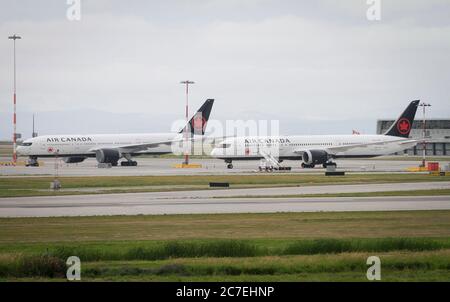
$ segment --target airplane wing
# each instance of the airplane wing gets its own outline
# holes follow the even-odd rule
[[[417,140],[409,140],[399,139],[401,140],[384,141],[371,143],[350,145],[338,146],[323,148],[322,149],[330,154],[335,154],[341,152],[349,151],[356,148],[363,148],[372,146],[377,145],[385,145],[393,143],[398,143],[401,145],[407,144],[416,143],[419,141]],[[294,153],[302,154],[306,151],[311,149],[306,149],[302,148],[304,149],[298,149],[294,150]]]
[[[140,144],[136,144],[117,146],[112,146],[108,149],[116,149],[122,153],[129,153],[141,151],[151,148],[155,148],[162,145],[169,145],[173,143],[174,142],[178,142],[181,140],[170,140],[166,141],[161,141],[152,143]],[[88,151],[92,152],[96,152],[98,150],[106,148],[103,146],[101,147],[92,148]]]
[[[137,144],[121,146],[117,147],[120,152],[123,153],[132,153],[142,151],[153,148],[156,148],[163,145],[171,145],[172,143],[181,141],[181,139],[176,139],[178,140],[173,140],[163,141],[151,143],[141,144]]]
[[[117,149],[121,153],[125,154],[129,153],[133,153],[146,150],[152,148],[156,148],[163,145],[170,145],[173,143],[179,142],[185,139],[183,130],[187,130],[190,136],[191,141],[196,141],[201,138],[195,138],[197,136],[201,136],[202,139],[204,139],[205,129],[214,103],[214,99],[207,99],[203,104],[192,117],[187,124],[179,133],[180,134],[173,139],[140,144],[135,144],[115,146],[112,146],[108,149]],[[93,148],[88,151],[92,152],[97,152],[97,151],[105,148],[104,145],[103,147]]]
[[[184,141],[186,137],[180,135],[171,140],[159,141],[149,143],[139,144],[122,145],[118,146],[112,146],[107,149],[116,149],[122,153],[133,153],[159,147],[164,145],[169,146],[174,143],[178,143]],[[191,142],[194,142],[207,139],[207,137],[202,136],[193,137],[189,138]],[[96,152],[98,150],[106,148],[103,146],[101,147],[92,148],[88,151],[92,152]]]

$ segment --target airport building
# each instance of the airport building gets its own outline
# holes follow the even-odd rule
[[[446,155],[450,156],[450,119],[427,119],[425,123],[425,138],[426,142],[425,146],[426,150],[426,155],[433,155],[442,156]],[[410,138],[421,140],[423,140],[423,120],[415,120],[410,134]],[[391,126],[394,120],[377,120],[377,134],[382,134]],[[405,154],[412,155],[422,155],[423,145],[424,144],[420,143],[412,149],[405,150]]]

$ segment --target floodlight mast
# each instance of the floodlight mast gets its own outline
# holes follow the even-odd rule
[[[431,104],[423,102],[422,103],[418,105],[421,106],[423,109],[423,114],[422,133],[423,138],[422,147],[422,167],[425,167],[426,159],[426,122],[425,115],[426,107],[431,107]]]
[[[16,116],[16,41],[17,39],[21,39],[21,37],[15,34],[13,36],[9,36],[8,39],[13,40],[13,54],[14,76],[14,81],[13,102],[13,165],[16,166],[17,162],[17,140],[16,125],[17,121]]]
[[[188,110],[189,103],[188,99],[189,91],[189,85],[196,83],[193,81],[186,80],[179,83],[184,84],[185,84],[186,88],[185,92],[186,94],[185,116],[186,120],[186,125],[184,131],[185,137],[184,164],[188,165],[189,163],[189,151],[187,150],[189,137],[188,138],[190,127],[188,123],[189,123],[189,108]]]

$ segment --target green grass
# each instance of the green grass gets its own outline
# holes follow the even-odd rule
[[[49,185],[54,177],[0,177],[0,197],[30,196],[37,195],[56,195],[79,194],[106,193],[162,191],[177,189],[208,189],[209,182],[229,182],[231,187],[282,186],[294,186],[340,184],[398,183],[407,182],[450,181],[450,176],[433,176],[426,174],[365,174],[349,173],[344,176],[329,177],[322,175],[275,174],[269,175],[199,175],[181,176],[127,176],[125,183],[123,177],[113,176],[69,177],[59,177],[64,190],[55,192],[49,189]]]
[[[46,253],[62,259],[66,259],[72,255],[76,255],[87,261],[120,260],[155,260],[173,258],[206,257],[249,257],[263,254],[263,250],[250,241],[224,240],[210,240],[206,242],[198,241],[194,242],[180,241],[167,241],[149,245],[144,242],[138,245],[129,247],[125,244],[120,250],[110,250],[102,248],[94,248],[78,247],[62,245],[52,249],[46,250]]]
[[[352,252],[384,252],[405,250],[410,251],[431,251],[443,249],[450,249],[450,237],[448,238],[367,238],[335,239],[327,238],[310,240],[281,241],[276,245],[264,244],[269,242],[250,240],[222,240],[212,239],[205,241],[187,241],[183,240],[152,242],[124,242],[119,248],[109,249],[102,245],[91,245],[87,246],[59,244],[49,248],[36,248],[32,251],[21,252],[21,255],[30,256],[48,255],[62,259],[75,255],[86,261],[133,260],[156,260],[178,258],[221,257],[245,257],[293,255],[307,255]],[[2,254],[12,255],[12,252]]]
[[[185,215],[148,215],[126,216],[72,217],[30,218],[0,218],[0,252],[6,245],[39,243],[43,244],[55,242],[96,242],[111,243],[125,241],[199,239],[266,239],[275,238],[279,239],[336,238],[371,238],[394,237],[437,237],[450,236],[450,211],[445,210],[437,211],[408,211],[374,212],[275,213],[253,214],[207,214]]]
[[[241,275],[252,276],[265,276],[311,274],[326,273],[335,275],[344,272],[358,272],[361,279],[365,279],[365,273],[367,269],[366,260],[373,253],[343,253],[341,254],[334,254],[299,256],[268,256],[248,258],[196,258],[174,259],[148,262],[144,261],[119,261],[98,263],[94,262],[87,263],[85,267],[86,277],[129,276],[149,276],[153,275],[179,277],[180,276],[202,277],[206,280],[211,276],[237,276]],[[382,260],[382,270],[401,271],[406,270],[411,271],[415,270],[428,271],[437,270],[444,271],[450,269],[450,250],[428,252],[393,252],[376,254]]]
[[[66,258],[73,255],[80,256],[82,263],[82,279],[86,281],[95,280],[116,281],[123,280],[146,281],[295,281],[364,281],[367,267],[365,261],[369,255],[380,256],[382,263],[382,281],[450,281],[450,211],[399,211],[393,212],[291,213],[128,216],[40,218],[0,218],[0,280],[32,281],[63,280]]]
[[[82,260],[82,281],[103,280],[116,281],[120,280],[151,281],[210,281],[214,280],[223,281],[298,281],[302,280],[313,281],[367,281],[365,274],[367,269],[366,260],[369,256],[375,255],[381,258],[382,281],[450,281],[450,249],[445,250],[413,252],[399,251],[372,253],[346,253],[332,254],[246,257],[233,258],[219,257],[208,257],[169,259],[152,261],[131,261],[127,260],[111,261],[99,261],[91,262]],[[64,264],[63,260],[50,256],[34,256],[31,261],[18,258],[7,261],[0,261],[0,278],[7,280],[13,280],[19,278],[40,278],[37,280],[63,280]]]
[[[290,255],[309,255],[331,253],[358,252],[382,252],[406,250],[411,251],[424,251],[450,248],[449,242],[435,240],[427,238],[380,238],[378,239],[329,239],[303,240],[291,243],[285,249],[281,251],[281,254]]]

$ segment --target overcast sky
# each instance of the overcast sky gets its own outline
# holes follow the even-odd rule
[[[207,98],[216,98],[211,119],[279,119],[282,132],[288,134],[329,133],[351,133],[352,128],[367,133],[374,132],[377,118],[397,117],[410,100],[419,99],[432,103],[430,116],[450,118],[450,0],[381,0],[381,21],[369,21],[365,15],[369,6],[365,0],[317,0],[311,1],[263,0],[119,1],[81,0],[81,21],[71,21],[65,16],[69,6],[66,0],[1,0],[0,6],[0,139],[11,138],[12,92],[13,87],[12,42],[6,38],[15,32],[23,37],[17,44],[18,130],[28,137],[31,131],[31,113],[36,112],[39,133],[138,132],[168,131],[173,120],[184,115],[184,90],[179,81],[186,79],[197,81],[191,90],[191,112]]]

